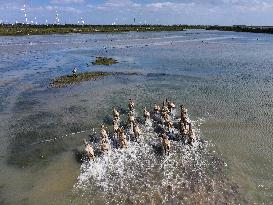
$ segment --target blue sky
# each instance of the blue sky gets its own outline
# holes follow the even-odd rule
[[[24,13],[22,10],[24,3],[26,6],[27,16],[29,22],[45,23],[47,21],[54,24],[57,10],[61,23],[77,23],[82,18],[87,24],[132,24],[135,18],[137,23],[162,24],[208,24],[231,25],[236,24],[259,25],[273,25],[273,0],[0,0],[0,22],[6,22],[13,23],[16,21],[21,22],[25,22]]]

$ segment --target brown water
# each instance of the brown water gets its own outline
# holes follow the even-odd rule
[[[0,204],[111,204],[150,203],[161,200],[166,204],[212,204],[232,203],[237,204],[257,203],[272,204],[273,169],[272,164],[273,149],[272,134],[272,71],[273,39],[271,35],[206,31],[189,31],[183,32],[138,33],[85,35],[62,35],[19,37],[0,37],[1,64],[0,101],[1,120],[0,147]],[[102,121],[106,124],[111,121],[111,110],[114,105],[120,110],[127,107],[127,99],[132,98],[137,102],[137,113],[144,105],[151,109],[154,102],[160,103],[167,97],[188,107],[192,119],[201,141],[193,150],[178,142],[173,142],[172,154],[168,157],[157,155],[154,149],[160,143],[153,132],[147,131],[142,135],[143,143],[139,144],[132,143],[127,151],[114,151],[110,156],[96,159],[94,163],[81,165],[75,158],[76,149],[81,149],[82,139],[94,135]],[[113,71],[133,71],[142,74],[133,76],[124,75],[108,77],[101,80],[59,89],[47,88],[51,78],[68,73],[77,65],[81,71],[90,70]],[[97,56],[107,56],[116,58],[121,63],[109,67],[86,65]],[[79,134],[71,134],[80,131],[86,131]]]

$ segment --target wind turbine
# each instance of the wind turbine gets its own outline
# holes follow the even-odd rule
[[[58,26],[60,24],[60,20],[59,15],[57,10],[56,12],[56,19],[55,17],[56,22],[55,22]]]
[[[85,23],[85,22],[81,16],[81,22],[83,26]]]
[[[22,9],[20,10],[23,11],[25,20],[25,23],[28,24],[28,20],[27,16],[26,5],[24,4]]]

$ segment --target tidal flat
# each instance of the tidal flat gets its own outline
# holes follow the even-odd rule
[[[0,204],[150,204],[154,203],[171,204],[211,204],[270,204],[273,200],[272,184],[273,144],[272,139],[273,75],[272,71],[273,59],[273,35],[263,34],[197,30],[186,31],[144,32],[20,36],[14,37],[10,36],[0,37],[1,68],[0,95]],[[183,103],[188,109],[200,142],[196,147],[192,148],[178,141],[173,141],[170,157],[158,154],[154,150],[160,147],[160,141],[156,135],[142,127],[142,143],[131,143],[127,150],[114,150],[109,156],[99,157],[93,162],[80,164],[77,152],[83,148],[83,139],[92,139],[96,146],[101,123],[111,132],[112,116],[112,108],[115,107],[121,114],[122,121],[126,120],[128,99],[132,98],[136,103],[136,112],[141,120],[143,106],[152,111],[154,103],[162,104],[163,99],[169,98],[178,106]],[[75,66],[79,73],[119,73],[94,80],[84,80],[79,83],[57,89],[47,86],[56,78],[69,75]],[[98,56],[116,59],[119,63],[110,65],[89,65]]]

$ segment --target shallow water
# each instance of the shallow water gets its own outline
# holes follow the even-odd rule
[[[210,31],[189,30],[185,32],[128,33],[116,34],[82,34],[16,37],[0,37],[0,44],[0,93],[1,97],[0,104],[1,129],[0,138],[0,204],[81,204],[146,203],[162,199],[165,204],[183,203],[187,204],[202,203],[243,203],[271,204],[273,200],[273,144],[272,137],[273,77],[273,35]],[[120,110],[127,107],[127,99],[132,98],[136,101],[138,113],[144,105],[151,109],[155,102],[160,103],[167,97],[179,104],[185,104],[189,110],[191,119],[197,122],[194,127],[199,131],[199,137],[207,141],[194,151],[174,141],[174,151],[168,159],[155,155],[149,143],[159,143],[156,137],[148,133],[143,138],[148,143],[132,144],[125,152],[115,151],[108,157],[96,159],[91,165],[78,163],[75,156],[76,149],[81,149],[82,140],[97,132],[101,121],[108,125],[111,120],[111,110],[114,105]],[[79,85],[58,89],[47,88],[51,78],[69,73],[74,66],[78,66],[81,71],[123,71],[137,72],[141,75],[123,75],[107,77],[96,81],[84,82]],[[117,59],[120,63],[112,66],[94,66],[89,64],[97,56],[109,56]],[[173,194],[168,192],[170,182],[174,185]],[[194,177],[197,172],[200,177]]]

